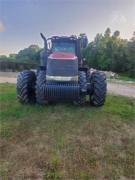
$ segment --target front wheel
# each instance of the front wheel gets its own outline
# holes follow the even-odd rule
[[[46,80],[46,71],[44,70],[39,70],[37,77],[36,84],[36,102],[41,105],[44,105],[48,103],[45,98],[44,95]]]
[[[80,95],[78,99],[73,102],[74,105],[78,105],[81,106],[85,104],[86,100],[86,96],[87,86],[86,73],[83,71],[79,71],[79,79],[80,91]]]
[[[92,91],[90,95],[90,103],[94,106],[100,106],[104,105],[106,97],[107,89],[106,76],[105,74],[98,71],[94,72],[93,71],[91,78]]]
[[[17,96],[18,100],[22,103],[30,103],[35,102],[35,87],[36,77],[34,72],[32,71],[27,70],[22,72],[18,75],[17,80],[17,86],[16,84]]]

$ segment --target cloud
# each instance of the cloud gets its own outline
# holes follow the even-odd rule
[[[126,18],[121,12],[117,11],[115,12],[113,12],[111,16],[111,24],[114,25],[123,24],[127,23],[127,19]]]
[[[5,31],[5,27],[3,23],[0,21],[0,32],[4,32]]]

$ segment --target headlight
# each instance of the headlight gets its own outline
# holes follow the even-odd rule
[[[46,75],[46,80],[51,81],[61,81],[59,82],[68,81],[78,81],[78,76],[70,76],[72,77],[68,76],[70,77],[60,76],[52,76]]]

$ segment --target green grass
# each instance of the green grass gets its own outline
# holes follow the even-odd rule
[[[132,77],[127,76],[129,75],[123,74],[119,74],[118,79],[120,80],[127,81],[131,81],[135,82],[135,76],[134,78]]]
[[[1,166],[0,171],[0,175],[1,179],[42,179],[119,179],[124,177],[134,179],[135,175],[134,166],[135,168],[135,113],[135,99],[130,99],[125,97],[115,96],[108,96],[105,105],[99,108],[95,108],[88,105],[81,107],[77,107],[70,104],[58,104],[45,106],[33,105],[22,105],[17,101],[16,96],[15,86],[10,84],[0,84],[0,133],[1,136],[0,145],[1,150],[0,157]]]
[[[113,79],[115,78],[110,78],[109,81],[112,81],[117,80],[129,82],[130,81],[135,82],[135,78],[131,77],[128,76],[123,74],[119,74],[118,77],[119,78]]]

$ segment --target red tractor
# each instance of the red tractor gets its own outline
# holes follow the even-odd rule
[[[46,104],[50,102],[57,102],[66,101],[81,105],[85,103],[87,94],[89,96],[89,100],[92,105],[96,106],[100,106],[104,104],[106,96],[107,86],[106,81],[106,77],[104,73],[99,71],[90,71],[90,69],[81,56],[81,50],[87,47],[88,43],[87,37],[84,35],[78,37],[74,36],[67,37],[65,36],[60,37],[56,36],[46,39],[42,33],[40,34],[44,41],[44,48],[40,54],[40,65],[36,73],[32,71],[27,70],[22,72],[18,75],[17,82],[17,96],[20,102],[25,103],[37,102],[39,104]]]

